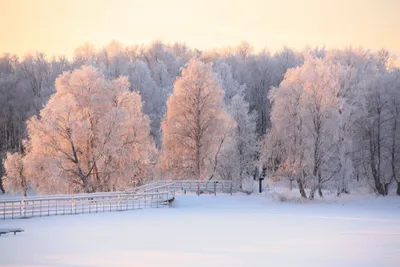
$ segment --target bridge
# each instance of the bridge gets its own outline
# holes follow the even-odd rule
[[[227,193],[232,194],[240,188],[231,181],[225,181],[185,180],[160,180],[158,181],[152,181],[146,184],[123,191],[117,192],[90,193],[82,194],[71,194],[5,198],[0,199],[0,219],[16,219],[60,215],[68,215],[88,213],[110,212],[131,210],[149,208],[164,208],[169,207],[174,198],[176,193],[181,193],[194,192],[198,195],[205,193],[211,193],[215,195],[218,193]]]
[[[127,190],[125,192],[133,193],[140,192],[155,192],[161,190],[174,191],[180,191],[184,193],[189,192],[195,192],[199,195],[205,192],[210,193],[214,193],[215,196],[217,192],[224,193],[229,193],[231,194],[237,191],[239,187],[232,181],[220,180],[206,181],[208,180],[159,180],[157,181],[153,181],[144,185]]]

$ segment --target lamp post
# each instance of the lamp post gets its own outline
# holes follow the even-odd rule
[[[265,172],[263,171],[261,171],[259,177],[259,193],[262,193],[262,181],[264,180],[265,176]]]

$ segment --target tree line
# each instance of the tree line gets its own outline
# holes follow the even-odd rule
[[[393,59],[387,51],[372,52],[364,49],[305,49],[301,51],[285,48],[275,53],[264,50],[257,52],[247,43],[243,42],[239,46],[200,51],[178,43],[170,45],[157,42],[147,45],[126,46],[115,41],[99,49],[88,43],[75,50],[72,60],[62,57],[47,58],[43,53],[29,54],[21,59],[14,55],[5,54],[0,59],[0,123],[1,191],[26,192],[31,187],[42,193],[113,191],[136,185],[150,179],[226,179],[240,182],[255,176],[261,165],[270,178],[288,181],[297,188],[303,197],[313,198],[325,188],[337,190],[338,195],[350,192],[353,184],[367,186],[379,195],[387,195],[391,185],[397,184],[397,194],[400,194],[400,126],[400,70],[393,65]]]

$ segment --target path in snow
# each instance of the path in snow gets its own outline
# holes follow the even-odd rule
[[[112,266],[176,267],[253,266],[400,266],[400,197],[379,198],[369,197],[349,202],[342,201],[334,204],[315,202],[298,204],[294,203],[279,203],[257,195],[244,196],[178,195],[170,209],[156,209],[71,216],[66,216],[0,221],[0,228],[16,227],[25,229],[25,233],[0,237],[0,266],[23,266],[27,267],[50,266],[89,266],[93,267]]]

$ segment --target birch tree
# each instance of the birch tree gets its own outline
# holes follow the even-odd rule
[[[163,150],[164,164],[174,178],[193,179],[206,179],[213,175],[217,164],[218,156],[231,122],[230,118],[224,109],[223,99],[224,95],[212,70],[212,65],[195,60],[191,60],[182,72],[182,76],[177,79],[174,86],[174,92],[169,98],[167,104],[167,112],[164,120],[162,124],[163,140]]]
[[[305,198],[307,197],[305,190],[306,183],[305,176],[305,138],[303,133],[304,129],[304,120],[301,115],[300,111],[302,90],[303,91],[302,85],[299,80],[293,78],[290,74],[296,70],[290,70],[279,88],[273,88],[269,94],[269,98],[272,103],[271,120],[272,126],[266,137],[263,148],[264,160],[273,172],[281,174],[288,177],[290,181],[296,180],[300,194]]]
[[[153,136],[158,147],[161,142],[161,138],[160,127],[162,119],[165,113],[166,107],[167,92],[162,89],[164,88],[159,88],[151,76],[150,71],[147,66],[146,63],[138,59],[136,62],[132,64],[128,67],[128,71],[129,79],[131,87],[131,91],[135,91],[140,93],[144,103],[143,106],[143,111],[149,116],[151,125],[151,132]]]
[[[336,168],[331,169],[330,162],[335,142],[332,138],[334,126],[332,113],[337,103],[336,97],[339,87],[335,67],[320,59],[309,58],[301,67],[289,70],[279,88],[275,89],[271,92],[270,97],[273,102],[272,118],[272,127],[268,141],[273,142],[269,146],[274,147],[278,142],[282,150],[280,168],[282,172],[288,174],[296,179],[301,195],[305,197],[304,185],[310,186],[309,198],[313,199],[317,190],[322,197],[321,186],[331,180],[336,173]]]
[[[220,82],[221,86],[221,87],[224,91],[224,100],[226,105],[229,105],[231,102],[233,97],[237,95],[244,95],[244,94],[246,87],[245,85],[241,85],[233,78],[231,70],[228,64],[224,62],[215,67],[215,71]]]
[[[392,179],[397,183],[397,187],[396,194],[400,196],[400,70],[396,70],[391,73],[387,83],[390,101],[390,123],[389,137],[390,139],[389,146],[390,170],[391,168]]]
[[[256,160],[259,149],[259,144],[256,131],[256,124],[257,116],[255,112],[249,112],[249,104],[244,99],[243,95],[235,95],[232,99],[231,103],[228,108],[228,113],[231,117],[234,123],[234,125],[229,132],[227,140],[224,143],[222,148],[218,171],[220,176],[224,179],[237,181],[240,186],[241,186],[244,179],[250,176],[256,165]]]
[[[12,153],[8,152],[4,166],[7,174],[3,178],[3,184],[6,192],[13,193],[22,193],[26,198],[29,187],[29,182],[25,174],[22,154],[16,153]]]
[[[153,141],[151,137],[148,117],[142,114],[142,102],[139,94],[129,91],[129,81],[123,77],[112,81],[106,80],[94,67],[85,67],[71,72],[66,72],[56,80],[57,91],[51,98],[46,106],[40,111],[40,118],[34,117],[28,121],[28,135],[30,148],[24,157],[24,176],[30,178],[32,184],[38,192],[54,193],[63,192],[85,192],[121,190],[134,185],[149,175],[148,165],[155,150]]]

